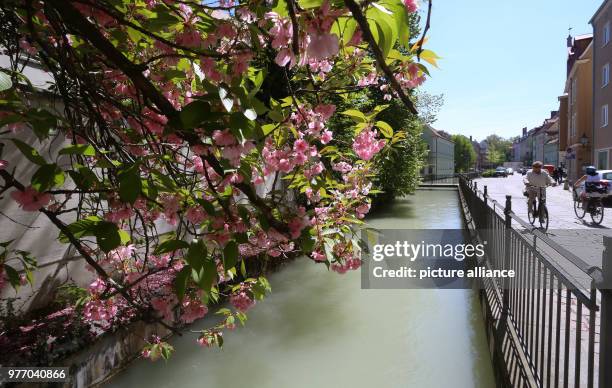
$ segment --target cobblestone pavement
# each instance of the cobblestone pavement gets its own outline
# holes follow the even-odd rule
[[[551,239],[583,260],[589,265],[601,267],[602,263],[603,241],[603,235],[612,236],[612,208],[605,208],[603,223],[598,226],[593,224],[588,213],[582,221],[576,217],[573,208],[572,194],[570,190],[564,190],[562,185],[547,188],[546,195],[546,203],[550,217],[548,235]],[[496,200],[503,209],[505,205],[506,195],[510,195],[512,199],[512,208],[513,212],[527,222],[527,206],[526,199],[523,195],[523,175],[516,174],[505,178],[480,178],[475,180],[479,190],[483,190],[486,185],[489,198]],[[560,263],[567,272],[584,281],[588,280],[586,276],[582,276],[570,263]]]

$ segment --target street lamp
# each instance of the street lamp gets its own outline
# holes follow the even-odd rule
[[[588,144],[589,140],[587,136],[585,135],[587,134],[583,134],[580,138],[580,140],[579,138],[581,144],[586,147]]]

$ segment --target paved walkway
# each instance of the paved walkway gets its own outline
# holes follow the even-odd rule
[[[583,260],[590,265],[601,267],[602,263],[603,241],[603,235],[612,236],[612,208],[606,208],[602,224],[598,226],[593,224],[588,213],[582,221],[575,216],[571,191],[563,189],[563,185],[548,188],[546,202],[550,217],[548,235],[551,239]],[[497,201],[502,207],[505,205],[506,195],[512,195],[512,211],[527,222],[527,208],[526,199],[522,194],[524,186],[522,182],[523,176],[518,173],[505,178],[481,178],[474,180],[478,185],[479,190],[483,190],[486,184],[489,197]],[[577,273],[565,263],[561,265],[573,274]]]

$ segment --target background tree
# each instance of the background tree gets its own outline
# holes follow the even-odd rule
[[[474,167],[477,155],[471,143],[470,139],[463,135],[459,134],[454,134],[451,138],[454,143],[454,154],[455,172],[465,172]]]
[[[494,134],[493,134],[486,137],[485,141],[487,142],[488,146],[488,158],[491,163],[498,164],[502,164],[507,161],[511,160],[512,152],[512,142],[510,139],[506,139]]]

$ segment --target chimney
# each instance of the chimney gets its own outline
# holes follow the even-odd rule
[[[554,110],[552,111],[551,112],[550,117],[551,119],[559,112],[555,110]]]
[[[522,133],[524,137],[527,133],[527,127],[525,127],[522,129]]]
[[[472,141],[472,136],[471,134],[469,138],[470,142]]]
[[[571,30],[569,34],[568,33],[567,42],[567,48],[572,48],[573,44],[573,37],[571,35]]]

